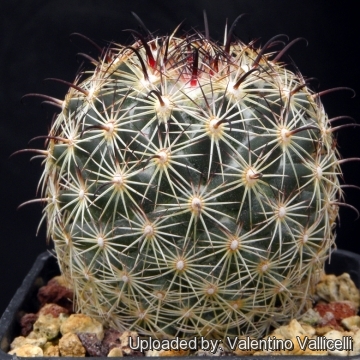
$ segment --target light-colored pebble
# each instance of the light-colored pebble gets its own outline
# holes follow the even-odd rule
[[[31,345],[36,346],[42,348],[45,344],[47,341],[46,337],[34,338],[29,338],[21,336],[19,336],[14,339],[11,344],[10,347],[11,350],[18,348],[25,345]]]
[[[76,333],[74,334],[83,333],[91,333],[95,334],[100,341],[103,339],[104,335],[103,325],[96,320],[86,315],[80,314],[72,314],[66,319],[61,323],[60,330],[61,334],[64,335],[68,333]]]
[[[116,348],[111,349],[108,354],[107,356],[110,357],[123,357],[123,353],[121,349],[118,347],[114,347]]]
[[[30,344],[26,344],[22,346],[12,350],[8,352],[8,354],[13,355],[15,355],[19,357],[42,357],[43,355],[43,351],[39,346],[35,346]]]
[[[316,294],[322,299],[328,302],[337,301],[352,301],[358,308],[360,305],[360,294],[354,283],[351,279],[349,274],[345,273],[340,276],[330,275],[324,275],[321,280],[316,286]]]
[[[58,345],[54,345],[50,343],[48,343],[48,345],[44,347],[44,356],[51,357],[59,357],[60,355],[59,347]]]
[[[342,325],[348,330],[357,331],[360,329],[360,316],[356,315],[357,316],[352,316],[344,319],[341,321]]]
[[[139,336],[137,332],[135,331],[124,331],[120,336],[120,341],[122,346],[127,347],[125,346],[129,346],[129,339],[131,336],[132,340],[132,343],[135,344],[136,344],[139,338]]]
[[[63,313],[62,312],[59,316],[60,325],[69,318],[70,315]]]
[[[177,350],[173,349],[171,350],[160,350],[159,355],[161,357],[179,357],[188,356],[190,352],[190,350],[181,350],[183,349]]]
[[[53,317],[57,317],[61,314],[67,314],[67,310],[64,308],[56,304],[52,303],[48,303],[41,307],[38,313],[36,314],[41,315],[52,315]]]
[[[57,276],[56,276],[51,279],[51,281],[55,281],[60,285],[66,288],[71,289],[72,289],[71,285],[68,280],[67,280],[65,276],[61,275]]]
[[[296,319],[292,319],[289,324],[281,326],[273,331],[272,335],[276,336],[278,339],[278,335],[279,335],[284,339],[289,339],[294,338],[298,335],[299,336],[304,335],[308,335],[305,330],[301,325]]]
[[[341,331],[335,330],[331,330],[324,335],[326,339],[331,339],[335,340],[339,339],[342,340],[344,335]],[[332,350],[328,349],[328,353],[329,355],[342,356],[347,356],[348,354],[348,350],[343,349],[341,350]]]
[[[132,344],[137,344],[139,337],[138,333],[135,331],[124,331],[120,336],[121,348],[124,354],[127,355],[132,355],[134,351],[134,350],[130,348],[129,343],[129,339],[131,336],[132,340]]]
[[[319,336],[323,336],[330,331],[333,330],[333,327],[329,325],[325,326],[322,326],[316,327],[316,335]]]
[[[301,324],[302,328],[304,329],[305,333],[311,337],[315,335],[316,333],[316,331],[314,327],[310,325],[306,324]]]
[[[160,357],[160,350],[148,350],[146,351],[145,352],[145,357]]]
[[[59,351],[61,356],[76,357],[85,357],[85,355],[86,351],[77,335],[69,332],[64,335],[63,336],[59,341]]]
[[[36,321],[33,326],[33,331],[45,337],[49,340],[56,338],[59,334],[60,328],[60,319],[56,317],[54,317],[50,314],[46,315],[39,315],[38,319]]]
[[[349,351],[349,356],[358,355],[360,355],[360,330],[357,330],[353,336],[352,335],[353,341],[353,349]]]

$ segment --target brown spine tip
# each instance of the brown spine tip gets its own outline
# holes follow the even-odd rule
[[[359,211],[356,209],[357,208],[349,204],[341,202],[332,202],[331,205],[335,205],[340,206],[347,207],[355,211],[355,212],[357,216],[355,220],[359,219],[360,213],[359,215]]]
[[[350,91],[354,94],[353,95],[352,97],[353,99],[356,95],[355,91],[351,88],[347,87],[336,87],[334,88],[329,89],[313,94],[313,98],[317,98],[328,94],[332,92],[345,90]]]
[[[209,29],[208,20],[206,10],[203,10],[204,22],[205,34],[205,38],[208,40],[210,40]]]
[[[80,138],[82,138],[85,132],[95,129],[102,130],[106,131],[107,129],[104,125],[100,124],[96,124],[98,125],[92,125],[87,127],[82,130],[80,134]]]
[[[353,161],[360,161],[360,158],[354,157],[355,158],[350,158],[342,159],[337,161],[338,164],[341,164]]]
[[[301,40],[304,40],[306,42],[306,46],[308,46],[308,41],[304,38],[300,37],[293,40],[284,47],[276,56],[272,61],[275,62],[279,61],[282,56],[287,52],[289,48],[293,46],[293,45]]]
[[[45,102],[55,106],[56,106],[62,109],[64,103],[63,101],[50,96],[44,94],[34,93],[30,93],[23,96],[22,96],[21,100],[27,97],[37,97],[42,98],[48,100]]]
[[[244,16],[248,14],[244,13],[240,15],[235,19],[230,28],[227,35],[226,42],[224,49],[225,53],[230,53],[230,49],[233,32],[236,26],[238,21]]]
[[[193,88],[194,87],[197,85],[198,81],[198,66],[199,54],[198,49],[194,49],[192,59],[193,57],[193,63],[192,74],[190,84]]]
[[[166,105],[165,104],[163,100],[159,91],[155,90],[151,90],[148,94],[147,98],[149,96],[151,96],[149,95],[153,93],[158,99],[160,103],[160,104],[162,107]]]
[[[138,58],[140,62],[141,67],[143,72],[144,78],[147,80],[149,80],[149,76],[148,75],[146,66],[143,59],[138,51],[138,50],[133,47],[129,46],[128,46],[124,48],[123,53],[126,50],[131,50],[135,53]]]
[[[353,122],[355,122],[355,119],[349,116],[345,115],[341,116],[338,116],[327,120],[331,123],[335,121],[341,120],[344,119],[349,119]]]
[[[267,50],[272,44],[274,41],[281,37],[285,37],[288,38],[288,36],[284,34],[280,34],[278,35],[277,35],[268,40],[263,47],[259,52],[253,63],[253,67],[257,67],[258,66],[262,56],[264,55]]]
[[[24,149],[16,151],[9,156],[9,158],[13,157],[15,155],[28,152],[37,153],[44,156],[48,156],[49,152],[47,150],[35,149]]]
[[[220,125],[224,123],[228,123],[230,126],[230,132],[231,130],[231,120],[229,120],[225,118],[220,120],[214,125],[214,128],[217,129]]]
[[[138,32],[134,30],[130,29],[126,29],[122,31],[127,31],[132,33],[138,37],[143,45],[148,59],[148,63],[151,68],[154,69],[156,68],[156,62],[154,58],[148,43],[146,41],[144,37]]]
[[[360,124],[357,124],[352,123],[348,124],[345,124],[334,127],[328,129],[329,132],[334,132],[340,129],[346,128],[349,127],[360,127]]]
[[[243,74],[242,75],[234,85],[233,88],[235,90],[237,90],[242,82],[252,73],[256,71],[260,72],[259,71],[257,68],[252,68],[252,69]]]
[[[88,94],[90,93],[86,90],[77,85],[67,81],[61,79],[53,78],[46,78],[45,81],[54,81],[59,82],[68,86],[75,89],[76,90],[80,92],[86,96],[90,95]]]
[[[311,125],[307,125],[307,126],[300,127],[296,129],[290,131],[285,135],[288,137],[293,135],[302,131],[309,130],[319,130],[319,128],[315,126]]]
[[[143,21],[141,19],[135,12],[131,12],[132,15],[136,20],[142,29],[152,38],[153,38],[153,35],[152,34],[145,25]]]
[[[80,37],[84,39],[96,48],[99,52],[101,54],[103,50],[101,47],[92,40],[86,36],[82,34],[78,33],[75,32],[75,33],[70,34],[70,38],[74,36],[76,36]]]
[[[96,66],[100,65],[99,64],[99,61],[96,60],[92,57],[87,54],[83,53],[78,53],[77,56],[79,56],[83,57],[88,60],[93,64]]]

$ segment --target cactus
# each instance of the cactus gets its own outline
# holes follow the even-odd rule
[[[44,171],[40,183],[44,208],[42,221],[47,221],[47,235],[53,239],[61,271],[74,287],[77,310],[93,316],[120,329],[134,329],[145,335],[164,337],[197,335],[220,338],[243,334],[261,336],[272,326],[299,315],[311,300],[313,288],[334,243],[334,229],[342,194],[338,178],[341,164],[331,125],[320,100],[321,94],[309,89],[310,80],[287,68],[282,60],[292,42],[279,52],[273,50],[280,36],[273,38],[258,50],[253,42],[247,45],[232,36],[233,26],[225,37],[224,45],[219,45],[200,33],[155,37],[131,31],[136,40],[130,47],[111,43],[97,59],[86,56],[95,69],[82,72],[69,87],[69,91],[63,101],[42,95],[47,101],[60,108],[47,137],[47,149],[38,151],[43,158]]]

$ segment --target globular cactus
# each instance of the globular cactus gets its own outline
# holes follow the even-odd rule
[[[223,338],[229,335],[261,335],[270,327],[298,315],[309,303],[314,285],[334,242],[334,229],[342,193],[338,178],[341,163],[331,125],[320,101],[320,94],[309,89],[309,80],[296,71],[289,71],[282,60],[289,46],[278,52],[273,49],[280,43],[275,36],[261,48],[233,39],[232,28],[227,34],[224,45],[219,45],[200,33],[187,34],[183,37],[142,35],[132,30],[135,41],[130,47],[110,43],[97,60],[87,55],[95,70],[85,71],[76,78],[63,101],[46,96],[46,100],[61,108],[47,137],[47,150],[38,150],[44,158],[44,170],[40,184],[48,235],[53,239],[61,270],[74,288],[77,310],[93,316],[120,329],[133,329],[158,338],[172,336],[200,336]]]

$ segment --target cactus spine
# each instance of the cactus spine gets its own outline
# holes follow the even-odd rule
[[[341,195],[339,158],[333,138],[331,125],[317,94],[310,89],[306,78],[286,68],[282,60],[283,53],[268,52],[276,37],[259,50],[229,36],[223,47],[199,33],[184,37],[170,36],[146,38],[134,31],[137,40],[132,46],[110,45],[98,59],[89,58],[95,70],[85,71],[76,78],[64,100],[46,98],[61,109],[54,121],[47,139],[47,149],[41,152],[45,159],[41,183],[48,236],[53,239],[61,270],[75,288],[77,310],[97,317],[121,329],[135,329],[141,333],[158,337],[199,335],[223,338],[228,335],[261,335],[271,326],[297,316],[311,298],[312,287],[334,242],[334,227]]]

